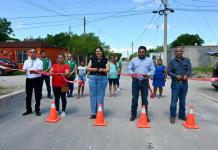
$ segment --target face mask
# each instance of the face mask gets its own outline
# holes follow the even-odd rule
[[[138,56],[139,59],[145,59],[145,56]]]

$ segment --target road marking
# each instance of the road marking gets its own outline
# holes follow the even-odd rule
[[[196,90],[192,89],[191,90],[197,93],[203,97],[205,97],[212,101],[216,103],[218,103],[218,100],[215,99],[205,94],[203,94]]]
[[[24,90],[19,90],[21,91],[17,91],[6,95],[0,96],[0,100],[4,98],[18,94],[24,92]]]

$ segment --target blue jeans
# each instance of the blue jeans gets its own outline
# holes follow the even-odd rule
[[[132,84],[132,99],[131,114],[132,116],[136,116],[137,115],[138,99],[139,95],[139,91],[141,91],[141,95],[142,105],[145,105],[146,106],[146,110],[147,112],[148,100],[147,101],[148,93],[148,81],[147,79],[143,80],[134,79],[133,77]]]
[[[181,82],[173,81],[172,80],[171,86],[172,94],[171,99],[170,112],[170,116],[172,117],[176,117],[177,103],[178,99],[179,101],[179,117],[184,117],[185,115],[185,107],[186,103],[185,101],[188,90],[188,82],[186,81]]]
[[[107,76],[91,75],[89,77],[89,85],[90,97],[91,113],[92,115],[96,115],[97,110],[97,106],[100,104],[104,105],[105,89],[106,91],[107,83],[108,81]]]

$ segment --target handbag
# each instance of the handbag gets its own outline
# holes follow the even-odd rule
[[[61,88],[61,92],[63,93],[64,92],[68,92],[69,90],[69,89],[68,85],[63,86]]]

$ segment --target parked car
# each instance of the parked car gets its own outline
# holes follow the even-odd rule
[[[212,73],[212,78],[218,78],[218,61],[215,65],[214,69]],[[218,89],[218,81],[217,80],[215,81],[211,81],[211,85],[215,88]],[[213,52],[208,52],[209,55],[216,57],[218,57],[218,51],[211,51]]]
[[[7,67],[11,69],[19,69],[17,64],[5,58],[0,58],[0,65],[4,67]],[[0,69],[0,75],[7,75],[5,74],[15,72],[13,70],[9,71],[3,70],[5,69]]]
[[[218,78],[218,61],[216,65],[215,64],[215,69],[214,69],[212,74],[212,78]],[[212,81],[211,83],[213,87],[214,85],[214,88],[218,89],[218,81],[216,80],[217,81]]]

